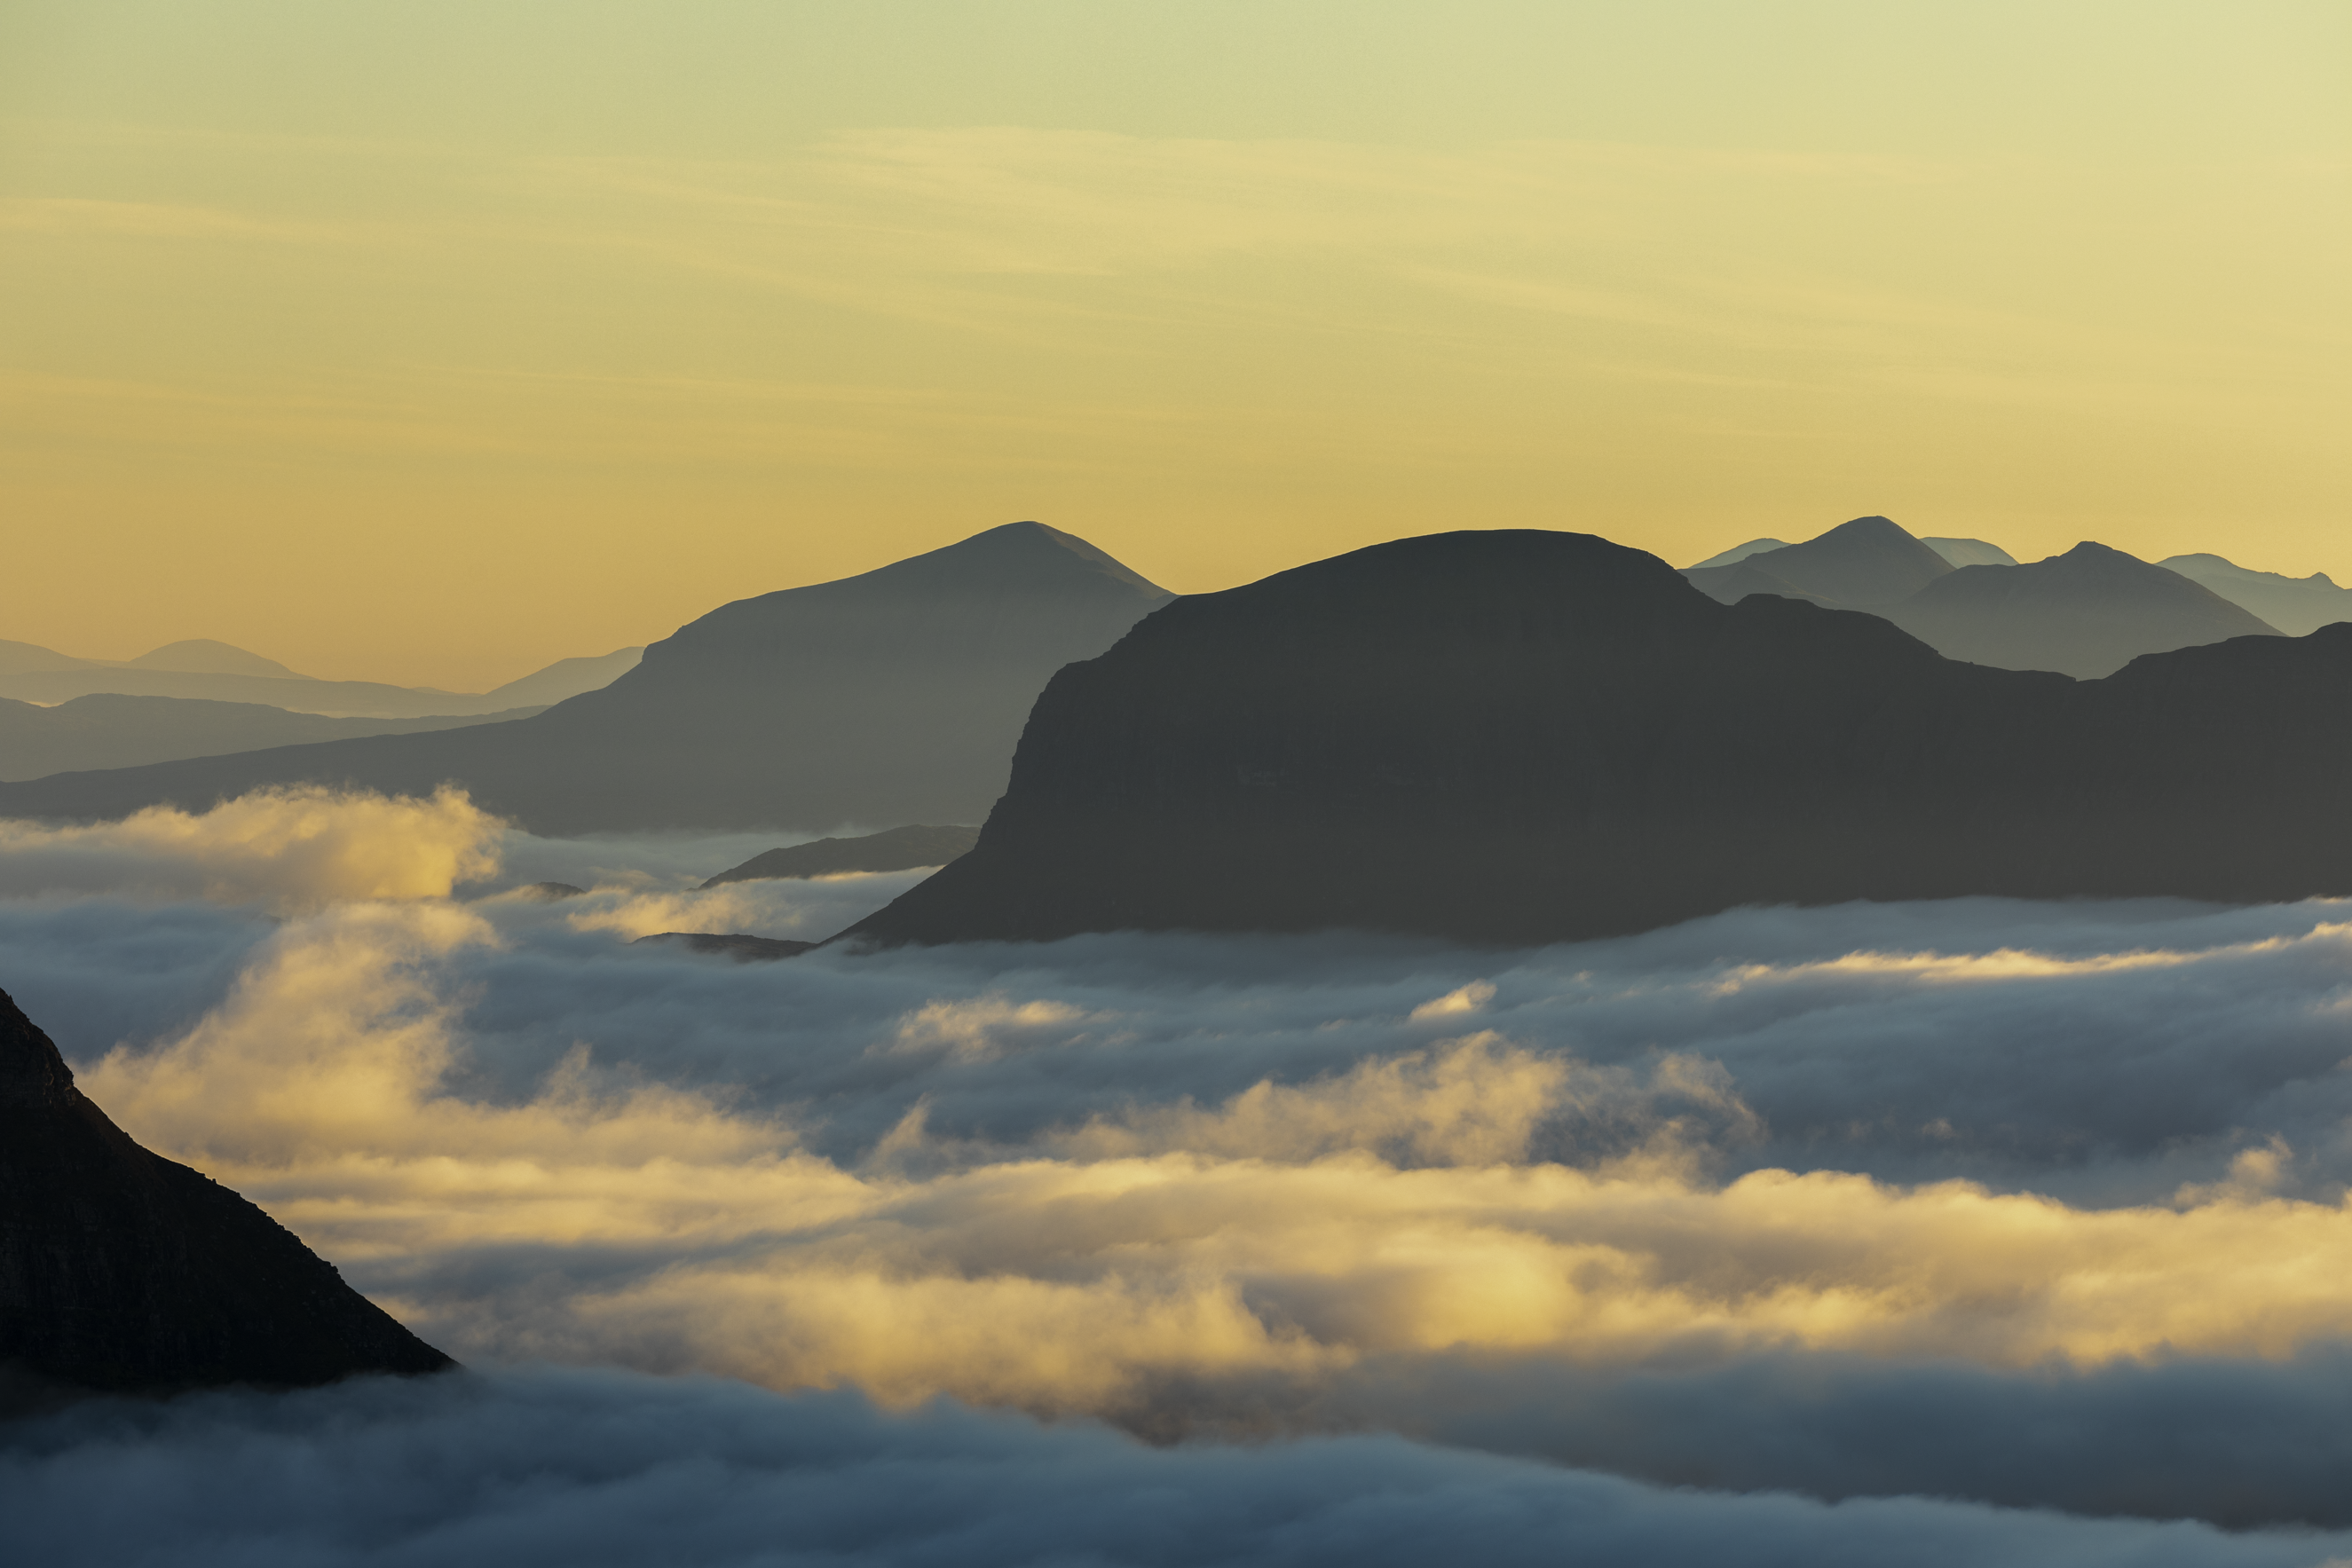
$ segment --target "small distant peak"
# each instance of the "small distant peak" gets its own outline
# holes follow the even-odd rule
[[[939,566],[962,570],[976,566],[987,570],[1031,571],[1048,563],[1059,563],[1063,570],[1074,562],[1101,578],[1108,578],[1154,600],[1172,597],[1170,591],[1151,582],[1087,540],[1032,519],[995,526],[947,546],[877,570],[882,573],[897,573]]]
[[[2062,555],[2052,559],[2081,562],[2129,561],[2138,564],[2146,564],[2127,553],[2095,541],[2084,540]]]
[[[284,664],[227,643],[209,639],[185,639],[163,645],[129,662],[129,667],[176,673],[204,674],[306,679]]]
[[[1891,519],[1882,515],[1870,515],[1851,519],[1829,530],[1817,538],[1825,538],[1862,536],[1887,537],[1897,536],[1906,539],[1915,538]]]

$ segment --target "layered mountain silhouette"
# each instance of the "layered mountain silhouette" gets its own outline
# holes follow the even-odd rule
[[[1003,789],[1024,716],[1055,669],[1099,653],[1169,595],[1080,538],[1029,521],[990,529],[960,543],[854,577],[723,605],[646,651],[642,663],[613,683],[520,722],[289,747],[0,786],[0,814],[89,820],[114,817],[159,802],[196,810],[263,785],[320,782],[415,795],[450,780],[469,789],[478,803],[545,834],[687,826],[824,831],[846,822],[977,822]]]
[[[1900,602],[1955,568],[1932,549],[1885,517],[1872,516],[1851,520],[1809,541],[1756,554],[1730,567],[1695,569],[1684,573],[1689,580],[1717,599],[1731,603],[1753,592],[1772,592],[1837,607],[1878,610]]]
[[[2326,572],[2299,579],[2238,567],[2218,554],[2189,554],[2169,557],[2156,564],[2197,582],[2291,636],[2300,636],[2325,625],[2352,621],[2352,589],[2339,588]]]
[[[1987,564],[2016,565],[2015,558],[1997,545],[1981,539],[1948,537],[1927,537],[1920,539],[1951,566]],[[1760,538],[1748,541],[1700,561],[1685,570],[1696,570],[1734,565],[1765,552],[1790,548],[1787,541],[1770,538]],[[1885,519],[1856,519],[1861,522],[1881,521]]]
[[[1734,565],[1759,553],[1787,548],[1788,541],[1771,538],[1759,538],[1749,540],[1696,563],[1689,570],[1694,570]]]
[[[1972,539],[1918,540],[1886,517],[1872,517],[1851,521],[1805,543],[1752,555],[1732,566],[1686,570],[1685,579],[1726,604],[1761,593],[1883,615],[1952,658],[2004,668],[2049,670],[2087,679],[2112,674],[2137,655],[2277,630],[2218,594],[2174,572],[2094,542],[2032,565],[2020,565],[1996,546]]]
[[[111,1392],[164,1392],[231,1383],[286,1386],[320,1384],[362,1373],[425,1374],[455,1364],[343,1282],[336,1271],[259,1208],[204,1176],[140,1147],[75,1087],[72,1073],[49,1039],[0,992],[0,1365],[17,1384]]]
[[[890,872],[944,864],[969,852],[978,838],[977,827],[911,825],[858,837],[833,837],[768,851],[705,881],[704,889],[739,881],[814,877],[842,873]]]
[[[1362,928],[1516,945],[1638,931],[1739,905],[1987,894],[2276,900],[2352,892],[2352,821],[2342,810],[2342,780],[2352,773],[2352,625],[2294,640],[2266,634],[2143,657],[2102,681],[1948,660],[1884,619],[1768,595],[1717,603],[1657,559],[1587,535],[1508,531],[1437,535],[1373,547],[1223,592],[1176,600],[1101,656],[1064,668],[1037,700],[1002,799],[973,849],[845,935],[866,943],[1055,938],[1088,931]]]
[[[1925,537],[1921,540],[1954,567],[1979,565],[2013,566],[2020,564],[2007,550],[1988,541],[1967,538],[1941,537]]]
[[[2030,566],[1969,566],[1954,571],[1883,613],[1950,658],[2008,668],[2053,670],[2087,679],[2110,674],[2143,653],[2245,636],[2277,635],[2270,624],[2187,578],[2105,546],[2088,542]]]
[[[198,639],[170,643],[126,663],[79,659],[30,643],[0,642],[0,698],[53,706],[96,694],[257,705],[308,715],[380,718],[503,716],[520,708],[544,706],[606,685],[634,666],[643,649],[626,648],[595,658],[568,658],[483,694],[464,694],[371,682],[320,680],[298,674],[278,663],[221,642]]]
[[[68,770],[101,769],[370,735],[414,733],[528,717],[542,709],[528,706],[486,716],[440,716],[404,719],[336,718],[257,705],[103,694],[79,697],[50,708],[0,698],[0,781],[21,781]]]

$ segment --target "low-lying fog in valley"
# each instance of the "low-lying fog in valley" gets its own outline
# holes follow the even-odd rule
[[[0,1463],[0,1504],[32,1562],[50,1539],[125,1561],[787,1563],[886,1537],[904,1562],[1014,1563],[1051,1549],[1155,1563],[1530,1561],[1694,1561],[1736,1541],[1749,1562],[2311,1563],[2352,1555],[2351,1400],[2352,907],[1991,902],[1740,911],[1628,939],[1505,953],[1367,937],[1109,937],[738,962],[633,938],[670,930],[826,936],[921,879],[922,872],[695,888],[776,835],[549,841],[511,832],[454,793],[421,801],[304,793],[75,830],[0,823],[0,982],[59,1043],[88,1093],[132,1136],[252,1197],[468,1373],[447,1378],[82,1406],[22,1422]]]

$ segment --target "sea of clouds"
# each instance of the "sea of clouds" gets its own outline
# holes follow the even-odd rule
[[[135,1137],[251,1197],[469,1372],[449,1379],[83,1406],[0,1427],[0,1513],[56,1562],[1915,1562],[2317,1563],[2352,1556],[2352,906],[1968,902],[1740,911],[1623,940],[1503,952],[1385,938],[1134,936],[740,962],[633,938],[675,929],[822,937],[889,899],[922,873],[695,887],[775,837],[541,841],[511,832],[454,793],[421,802],[294,792],[90,829],[0,823],[0,984],[58,1040],[88,1092]]]

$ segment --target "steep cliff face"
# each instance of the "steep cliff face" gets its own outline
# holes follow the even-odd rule
[[[606,687],[567,699],[536,717],[472,729],[304,746],[0,786],[0,813],[85,820],[120,816],[157,802],[197,810],[263,784],[322,783],[422,794],[448,780],[467,787],[478,802],[537,831],[555,833],[674,827],[825,829],[845,823],[977,822],[1003,789],[1024,717],[1055,669],[1101,652],[1170,596],[1080,538],[1033,523],[1017,523],[853,578],[766,594],[720,607],[646,650],[640,664]]]
[[[429,1374],[455,1364],[343,1282],[335,1270],[257,1207],[196,1172],[142,1149],[75,1088],[71,1072],[47,1037],[0,992],[0,1369],[40,1383],[102,1392],[160,1392],[235,1383],[280,1386],[315,1385],[362,1373]]]
[[[1064,669],[1036,704],[1003,799],[973,850],[848,934],[876,943],[1037,938],[1109,929],[1288,930],[1356,927],[1521,943],[1633,932],[1738,904],[1991,894],[2285,898],[2352,890],[2352,827],[2335,801],[2352,755],[2352,631],[2294,642],[2267,636],[2144,659],[2105,683],[1955,664],[1877,617],[1767,596],[1717,604],[1654,558],[1587,535],[1492,531],[1404,539],[1166,607],[1099,658]]]

